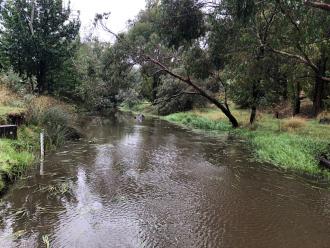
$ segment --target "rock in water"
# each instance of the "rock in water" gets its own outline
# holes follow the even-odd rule
[[[146,117],[142,114],[138,114],[135,118],[138,122],[142,122],[145,118]]]

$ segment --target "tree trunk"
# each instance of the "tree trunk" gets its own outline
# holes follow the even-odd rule
[[[293,116],[294,116],[300,113],[300,109],[301,105],[300,97],[301,87],[299,82],[298,81],[294,90],[294,95],[293,112]]]
[[[217,100],[208,94],[203,90],[196,85],[191,82],[189,78],[187,83],[191,85],[195,90],[199,92],[199,94],[207,99],[212,103],[218,107],[225,115],[229,120],[231,123],[233,128],[237,128],[239,126],[238,122],[234,116],[232,114],[229,108],[226,107]]]
[[[256,118],[257,106],[256,107],[257,101],[257,95],[258,97],[257,91],[257,87],[255,82],[253,82],[252,89],[252,101],[253,101],[252,103],[250,119],[250,124],[251,126],[254,122]],[[261,85],[259,84],[260,80],[259,79],[257,82],[257,85]]]
[[[152,101],[154,102],[157,98],[158,89],[159,81],[159,75],[155,75],[153,76],[152,89]]]
[[[288,80],[286,79],[283,81],[285,82],[283,91],[282,96],[283,94],[283,100],[286,101],[288,100]]]
[[[46,73],[46,71],[45,63],[40,61],[39,65],[39,71],[37,77],[37,84],[38,92],[39,94],[43,94],[46,90],[47,91]]]
[[[323,103],[325,87],[326,81],[322,78],[325,77],[326,71],[327,57],[326,59],[323,55],[322,58],[317,62],[318,71],[315,76],[314,94],[313,99],[313,116],[315,117],[322,111],[323,107]]]
[[[250,120],[250,124],[251,126],[254,122],[256,118],[257,107],[256,106],[252,106],[251,111]]]
[[[322,111],[323,105],[322,103],[324,94],[325,83],[320,76],[316,76],[314,88],[313,107],[313,116],[316,117]]]

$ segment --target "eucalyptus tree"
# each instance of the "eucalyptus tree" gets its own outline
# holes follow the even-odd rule
[[[63,0],[11,0],[4,3],[1,18],[1,35],[0,39],[2,52],[8,59],[15,71],[28,78],[35,76],[37,80],[37,89],[40,94],[50,90],[53,76],[57,74],[64,64],[72,57],[75,50],[75,42],[78,36],[80,25],[79,16],[73,16],[69,5],[65,6]]]
[[[154,33],[160,37],[159,42],[151,43],[135,44],[124,38],[114,33],[117,38],[117,42],[124,42],[127,47],[126,51],[130,54],[132,59],[141,66],[151,64],[157,67],[161,72],[170,76],[175,79],[180,81],[186,85],[187,88],[175,95],[189,94],[203,97],[216,106],[227,116],[233,127],[238,127],[238,122],[231,112],[228,105],[218,100],[216,96],[207,91],[203,86],[203,84],[196,79],[191,77],[186,70],[176,71],[175,69],[179,67],[185,67],[181,59],[181,55],[197,42],[199,45],[205,33],[205,16],[201,8],[205,5],[195,0],[186,0],[182,1],[176,0],[166,0],[159,2],[151,3],[152,8],[156,8],[156,17],[151,20],[154,28]],[[162,57],[162,60],[154,56],[156,51],[160,51],[165,47],[169,53]],[[98,15],[96,19],[101,23],[107,16]],[[138,26],[138,22],[133,24]],[[174,29],[178,32],[173,32]],[[109,32],[113,33],[110,29]],[[129,33],[133,30],[131,29]]]
[[[299,1],[283,1],[277,0],[280,9],[280,13],[276,19],[275,23],[276,29],[276,33],[273,39],[264,43],[266,49],[274,53],[292,60],[305,66],[308,71],[308,75],[311,79],[311,98],[313,102],[313,115],[316,116],[323,108],[323,101],[329,96],[330,68],[329,60],[330,58],[330,40],[329,31],[330,15],[325,11],[320,11],[316,9],[307,7]]]
[[[318,1],[304,1],[297,1],[274,0],[267,3],[277,6],[278,10],[272,19],[270,37],[266,40],[260,39],[261,46],[265,50],[283,57],[289,59],[288,63],[301,63],[307,70],[307,76],[309,76],[312,89],[310,93],[313,104],[313,115],[315,116],[323,109],[323,101],[328,95],[329,81],[330,83],[329,72],[330,41],[329,30],[330,16],[328,12],[319,10],[315,8],[310,8],[310,6],[315,7],[326,7],[328,4]],[[264,4],[264,1],[246,0],[237,0],[237,5],[244,17],[249,17],[254,16],[260,6]]]

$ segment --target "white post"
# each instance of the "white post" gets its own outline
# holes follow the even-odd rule
[[[43,176],[44,174],[44,161],[40,161],[40,175]]]
[[[40,153],[41,151],[40,155],[40,159],[43,163],[44,159],[45,152],[44,149],[45,149],[44,144],[44,130],[42,130],[42,132],[40,134]]]

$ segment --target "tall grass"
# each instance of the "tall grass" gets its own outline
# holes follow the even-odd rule
[[[306,127],[306,120],[302,118],[298,117],[292,117],[294,118],[290,118],[283,121],[282,128],[286,131],[291,131],[299,129]]]

